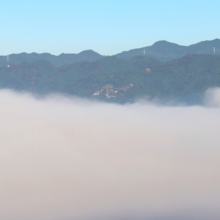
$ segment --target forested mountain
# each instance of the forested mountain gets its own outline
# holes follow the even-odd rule
[[[149,98],[151,99],[158,98],[162,100],[174,100],[178,102],[195,103],[199,103],[203,94],[208,88],[213,87],[220,86],[220,56],[197,54],[192,54],[167,62],[161,62],[151,57],[145,56],[137,56],[128,60],[119,58],[116,56],[108,56],[96,61],[91,62],[85,61],[73,63],[68,65],[58,66],[48,61],[24,62],[16,64],[11,64],[9,67],[5,66],[0,68],[0,87],[13,89],[17,91],[26,91],[41,95],[52,93],[59,93],[101,100],[121,103],[132,102],[139,98]]]
[[[188,54],[216,54],[220,55],[220,42],[219,38],[211,41],[205,41],[195,44],[188,46],[183,46],[165,41],[159,41],[155,43],[151,46],[141,48],[123,52],[116,55],[116,56],[120,58],[129,59],[136,56],[151,56],[161,61],[169,61],[174,59],[179,58]]]
[[[115,55],[119,58],[125,59],[129,59],[133,58],[137,56],[143,56],[152,57],[160,61],[168,61],[182,57],[188,54],[205,54],[220,55],[220,39],[216,39],[211,41],[204,41],[193,45],[187,46],[183,46],[165,41],[159,41],[150,46],[137,49],[134,49],[120,53]],[[100,60],[106,57],[92,50],[87,50],[77,54],[61,54],[57,56],[47,53],[37,54],[39,53],[29,53],[13,54],[6,56],[0,56],[0,67],[2,67],[13,64],[19,64],[23,62],[27,62],[31,63],[42,60],[47,61],[57,67],[83,61],[91,62]]]
[[[60,66],[74,63],[82,61],[90,61],[88,62],[96,61],[103,58],[103,56],[91,50],[87,50],[77,54],[61,54],[58,56],[52,55],[49,53],[44,53],[40,54],[36,53],[29,53],[31,54],[26,53],[16,54],[12,54],[8,56],[0,56],[0,67],[7,66],[5,65],[12,64],[18,64],[23,62],[27,62],[31,63],[42,60],[47,61],[54,65],[55,66]]]

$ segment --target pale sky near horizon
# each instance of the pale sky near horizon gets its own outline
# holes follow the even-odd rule
[[[29,53],[34,52],[40,53],[47,52],[54,54],[67,53],[78,53],[84,50],[91,49],[103,55],[112,55],[122,51],[151,45],[158,40],[165,40],[183,45],[190,45],[205,40],[212,40],[220,37],[220,30],[216,24],[220,19],[219,7],[220,9],[220,1],[214,0],[142,0],[76,0],[10,0],[5,1],[0,0],[1,5],[0,16],[0,29],[1,33],[0,38],[1,44],[0,55],[25,52]]]

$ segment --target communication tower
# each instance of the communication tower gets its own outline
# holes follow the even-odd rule
[[[9,68],[10,67],[9,62],[9,54],[7,57],[7,67]]]

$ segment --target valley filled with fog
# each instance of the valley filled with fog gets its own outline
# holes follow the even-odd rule
[[[193,219],[216,220],[220,218],[219,208],[220,204],[220,140],[219,136],[220,126],[220,89],[209,89],[205,95],[203,105],[192,106],[178,105],[180,106],[163,105],[157,102],[139,101],[133,104],[122,105],[105,103],[72,97],[66,97],[56,94],[38,99],[27,93],[17,93],[7,90],[0,90],[0,134],[1,138],[0,155],[0,219],[14,220],[20,219],[25,220],[72,219],[76,220],[115,219],[143,219],[156,220]]]

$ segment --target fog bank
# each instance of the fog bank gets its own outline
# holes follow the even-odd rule
[[[206,106],[176,107],[168,106],[164,107],[148,103],[138,103],[124,106],[112,104],[97,103],[75,98],[67,98],[57,95],[52,96],[42,100],[38,100],[27,94],[19,94],[6,90],[0,91],[0,219],[11,220],[49,220],[54,219],[61,220],[130,219],[168,220],[181,219],[215,220],[220,219],[220,140],[219,136],[220,126],[220,89],[208,90],[205,100]]]

